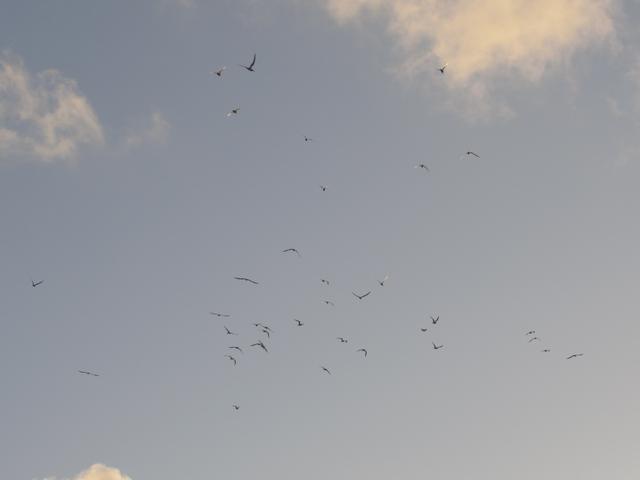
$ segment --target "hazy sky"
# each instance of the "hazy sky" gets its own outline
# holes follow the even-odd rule
[[[640,176],[640,3],[635,0],[173,0],[49,1],[0,0],[0,379],[0,478],[10,480],[336,479],[637,480],[640,476],[640,316],[638,300]],[[231,344],[243,346],[236,368],[225,356]],[[255,73],[238,67],[258,53]],[[275,331],[268,340],[254,324],[266,323]],[[254,277],[258,286],[238,283],[234,276]],[[261,338],[270,353],[247,346]],[[527,343],[528,330],[535,330],[542,341]],[[214,318],[209,311],[229,312],[231,318]],[[373,292],[360,302],[352,293]],[[222,79],[210,73],[226,65]],[[302,257],[280,252],[296,247]],[[224,324],[239,335],[225,336]]]

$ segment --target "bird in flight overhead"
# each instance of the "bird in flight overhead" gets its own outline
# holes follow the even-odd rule
[[[229,358],[232,362],[233,361],[235,367],[237,365],[237,361],[233,356],[229,355],[225,355],[225,357]]]
[[[580,354],[573,354],[569,356],[566,358],[567,360],[583,356],[584,354],[582,353],[578,353]]]
[[[263,343],[262,341],[259,341],[255,343],[250,345],[250,346],[255,347],[253,346],[258,346],[264,350],[264,351],[268,353],[268,349],[266,347]]]
[[[428,329],[426,328],[420,328],[420,329],[423,333],[428,331]]]
[[[240,352],[241,353],[243,353],[243,351],[241,347],[237,346],[231,346],[227,348],[232,349],[234,349]]]
[[[301,321],[297,319],[293,319],[294,322],[296,322],[298,327],[300,327],[304,325],[305,324]]]
[[[331,372],[325,367],[323,366],[321,367],[323,371],[324,371],[328,374],[331,375]]]
[[[421,163],[422,164],[415,165],[414,168],[420,168],[426,170],[428,172],[430,172],[430,169],[425,164]]]
[[[231,331],[225,326],[224,327],[227,335],[236,335],[238,334]]]
[[[313,140],[313,139],[307,136],[304,136],[304,141],[307,142],[312,142]]]
[[[446,63],[441,67],[437,69],[442,73],[440,74],[444,74],[445,72],[446,67],[447,69],[448,63]]]
[[[299,257],[301,256],[298,250],[294,248],[290,248],[283,250],[282,253],[290,253],[288,252],[294,253]]]
[[[100,375],[89,371],[79,370],[78,369],[78,373],[79,373],[90,376],[98,377]]]
[[[324,285],[329,286],[330,284],[330,282],[329,281],[325,279],[321,279],[321,283]]]
[[[368,291],[368,292],[362,295],[359,295],[354,292],[352,292],[353,295],[360,300],[361,300],[368,296],[371,292],[372,291]]]
[[[348,340],[342,337],[335,337],[342,343],[348,343]]]
[[[472,155],[478,158],[480,158],[480,156],[476,153],[472,151],[467,151],[466,154],[467,156]]]
[[[224,66],[219,69],[210,73],[214,74],[219,77],[222,77],[223,73],[226,69]]]
[[[381,286],[384,286],[385,282],[389,279],[389,275],[386,275],[383,280],[378,280],[378,284]]]
[[[229,117],[233,115],[237,115],[239,112],[239,107],[235,107],[235,108],[231,110],[231,111],[226,114],[227,117]]]
[[[327,188],[327,186],[321,185],[320,186],[320,187],[322,191],[322,192],[326,192]]]
[[[439,316],[438,315],[435,319],[433,316],[431,316],[432,324],[435,325],[437,324],[439,320]]]
[[[236,404],[234,404],[232,405],[235,410],[237,411],[241,408]]]
[[[324,300],[324,303],[331,306],[335,307],[335,303],[331,301],[327,300]]]
[[[211,316],[212,315],[221,318],[227,318],[231,316],[228,314],[224,314],[216,312],[209,312]]]
[[[542,352],[544,353],[548,353],[552,351],[549,349],[543,349]]]
[[[40,285],[44,282],[44,280],[36,281],[35,283],[32,279],[31,282],[33,288],[34,288]]]
[[[263,328],[262,331],[262,333],[266,334],[269,339],[270,337],[270,333],[269,329]]]
[[[540,341],[539,337],[533,337],[529,339],[528,342],[529,343],[533,342],[534,341]]]
[[[235,280],[241,281],[249,283],[256,285],[260,284],[259,283],[249,278],[245,277],[234,277]]]
[[[241,64],[240,66],[251,72],[254,72],[254,66],[256,62],[256,54],[254,54],[251,64],[249,66],[243,65]]]
[[[436,344],[432,342],[433,348],[435,350],[439,350],[437,349],[443,348],[444,345],[436,345]]]
[[[366,358],[368,353],[366,349],[362,348],[361,348],[356,351],[358,352],[362,352],[364,353],[364,357]]]
[[[525,334],[526,336],[533,335],[537,332],[534,330],[530,330],[532,331],[529,331]]]

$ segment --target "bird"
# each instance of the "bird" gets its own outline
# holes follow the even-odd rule
[[[232,406],[237,412],[240,408],[237,404],[233,404]]]
[[[329,281],[325,279],[321,279],[321,283],[324,285],[329,286],[330,284],[330,282]]]
[[[544,353],[548,353],[552,351],[549,349],[543,349],[542,352]]]
[[[578,353],[580,354],[573,354],[571,355],[566,358],[567,360],[579,357],[585,355],[582,353]]]
[[[360,300],[361,300],[368,296],[371,292],[372,291],[368,291],[368,292],[362,295],[359,295],[354,292],[351,293]]]
[[[254,66],[256,62],[256,55],[255,52],[251,63],[249,66],[246,66],[241,64],[239,65],[247,70],[247,71],[254,72]]]
[[[472,151],[467,151],[466,154],[467,156],[472,155],[478,158],[480,158],[480,156],[476,153]]]
[[[361,348],[356,351],[358,352],[362,352],[364,353],[364,357],[366,358],[368,353],[366,349],[362,348]]]
[[[226,114],[227,117],[229,117],[233,115],[237,115],[239,112],[240,107],[236,107],[231,110],[231,111]]]
[[[225,355],[225,357],[229,358],[232,362],[233,360],[234,366],[237,365],[237,361],[233,356],[229,355]]]
[[[428,331],[428,329],[426,328],[420,328],[420,329],[423,333]]]
[[[226,69],[224,66],[219,69],[210,73],[214,74],[219,77],[222,77],[223,73]]]
[[[533,342],[534,341],[538,341],[540,340],[539,337],[533,337],[529,339],[528,342],[529,343]]]
[[[324,303],[331,306],[335,307],[335,303],[331,301],[327,300],[324,300]]]
[[[228,314],[224,314],[216,312],[209,312],[211,316],[212,315],[221,318],[227,318],[231,316]]]
[[[320,190],[321,188],[322,192],[326,192],[327,188],[327,186],[321,185],[320,186]]]
[[[300,257],[301,256],[298,250],[294,248],[288,248],[284,250],[283,249],[282,253],[290,253],[288,252],[294,253],[298,256]]]
[[[313,139],[305,135],[304,137],[304,141],[307,142],[312,142],[313,140]]]
[[[525,335],[527,336],[535,334],[537,332],[534,330],[530,330],[532,331],[528,331]]]
[[[436,345],[436,344],[432,342],[433,348],[435,350],[439,350],[437,349],[443,348],[444,345]]]
[[[305,324],[301,321],[297,319],[293,319],[294,322],[296,322],[298,327],[300,327],[304,325]]]
[[[268,350],[261,340],[257,342],[256,343],[249,345],[253,347],[256,346],[257,346],[261,347],[264,351],[268,353]]]
[[[224,327],[227,335],[236,335],[238,334],[231,331],[225,326]]]
[[[433,316],[431,316],[432,324],[435,325],[437,324],[439,320],[439,316],[438,315],[435,319]]]
[[[384,286],[385,282],[389,279],[389,275],[386,275],[383,280],[378,280],[378,283],[381,287]]]
[[[430,172],[430,169],[425,164],[421,163],[422,164],[415,165],[414,168],[421,168],[427,171],[428,172]]]
[[[270,331],[268,329],[264,328],[262,329],[262,333],[266,334],[269,339],[270,337]]]
[[[444,74],[445,72],[446,67],[447,69],[448,63],[446,63],[441,67],[437,69],[442,73],[440,74]]]
[[[34,288],[40,285],[44,282],[44,280],[36,281],[35,283],[32,279],[31,282],[33,288]]]
[[[330,375],[331,375],[331,374],[330,370],[323,366],[321,367],[323,371],[324,371]]]
[[[241,347],[237,346],[231,346],[227,348],[232,349],[234,349],[240,352],[241,353],[243,353],[243,351]]]
[[[259,283],[249,278],[245,277],[234,277],[235,280],[242,281],[256,285],[259,285]]]
[[[78,369],[78,373],[86,375],[91,376],[97,377],[101,375],[89,371],[79,370]]]
[[[335,337],[342,343],[348,343],[348,340],[342,337]]]

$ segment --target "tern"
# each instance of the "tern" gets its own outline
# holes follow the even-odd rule
[[[251,64],[249,66],[241,65],[243,64],[239,65],[247,70],[247,71],[254,72],[254,66],[256,62],[256,54],[254,54]]]

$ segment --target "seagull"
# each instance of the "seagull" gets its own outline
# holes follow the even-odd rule
[[[283,250],[282,253],[290,253],[288,252],[294,253],[299,257],[301,256],[298,250],[294,248],[290,248]]]
[[[440,74],[444,74],[445,72],[446,67],[447,69],[448,63],[446,63],[441,67],[437,69],[442,73]]]
[[[385,282],[389,279],[389,275],[386,275],[382,281],[378,280],[378,282],[380,286],[384,286]]]
[[[209,312],[211,316],[212,315],[221,318],[227,318],[231,316],[228,314],[224,314],[216,312]]]
[[[537,332],[534,330],[532,330],[530,331],[525,334],[527,336],[535,334]]]
[[[237,346],[231,346],[227,348],[232,349],[234,349],[240,352],[241,353],[243,353],[243,351],[241,347]]]
[[[530,343],[537,340],[538,341],[540,340],[539,337],[533,337],[529,339],[528,342],[529,343]]]
[[[435,350],[439,350],[437,349],[443,348],[444,345],[436,345],[436,344],[432,342],[433,348]]]
[[[251,72],[254,72],[254,66],[256,62],[256,54],[254,54],[251,64],[249,66],[241,65],[240,66]]]
[[[236,335],[238,334],[231,331],[225,326],[224,327],[227,335]]]
[[[266,347],[263,343],[262,341],[259,341],[255,343],[250,345],[251,346],[257,346],[261,347],[264,351],[268,353],[268,349]]]
[[[259,283],[249,278],[245,277],[234,277],[235,280],[247,282],[256,285],[260,284]]]
[[[362,352],[364,353],[364,357],[366,358],[368,353],[366,349],[362,348],[360,349],[358,349],[357,352]]]
[[[331,306],[335,307],[335,303],[331,301],[327,300],[324,300],[324,303]]]
[[[297,319],[293,319],[294,322],[296,322],[298,327],[300,327],[304,325],[305,324],[301,321]]]
[[[269,326],[261,323],[254,323],[253,325],[256,327],[260,327],[265,330],[267,330],[271,332],[272,330]]]
[[[226,114],[227,117],[229,117],[233,115],[237,115],[239,112],[239,107],[235,107],[235,108],[231,110],[231,111]]]
[[[476,153],[472,151],[467,151],[466,154],[467,156],[472,155],[478,158],[480,158],[480,156]]]
[[[578,353],[580,354],[573,354],[571,355],[566,358],[567,360],[579,357],[585,355],[582,353]]]
[[[264,328],[262,329],[262,333],[266,334],[269,339],[270,337],[270,331],[268,329]]]
[[[428,329],[426,328],[420,328],[420,330],[424,333],[425,331],[426,333]]]
[[[235,410],[237,411],[241,408],[236,404],[234,404],[232,405]]]
[[[237,365],[237,361],[233,356],[229,355],[225,355],[225,357],[229,358],[232,362],[233,360],[234,366]]]
[[[323,366],[321,367],[323,371],[324,371],[330,375],[331,375],[331,372],[325,367]]]
[[[432,324],[435,325],[437,324],[439,320],[439,316],[438,315],[435,319],[433,316],[431,316]]]
[[[305,135],[304,137],[304,141],[307,142],[312,142],[313,140],[312,138],[308,137]]]
[[[368,291],[368,292],[362,295],[359,295],[354,292],[351,293],[360,300],[361,300],[366,297],[372,292],[370,291]]]
[[[215,71],[214,71],[210,73],[214,74],[219,77],[222,77],[223,73],[226,69],[227,68],[223,66],[223,67]]]
[[[321,279],[321,283],[324,285],[329,286],[330,284],[330,282],[329,281],[325,279]]]
[[[35,282],[32,280],[31,281],[32,287],[34,288],[40,285],[45,281],[43,280],[42,280]]]
[[[422,164],[415,165],[414,168],[420,168],[424,169],[428,172],[430,172],[430,169],[425,164],[421,163]]]
[[[78,369],[78,373],[80,373],[86,375],[97,377],[100,375],[89,371],[79,370]]]
[[[348,343],[348,340],[342,337],[335,337],[342,343]]]
[[[321,185],[320,186],[320,187],[322,191],[322,192],[326,192],[327,188],[327,186]]]
[[[548,353],[552,351],[549,349],[543,349],[542,352],[544,353]]]

